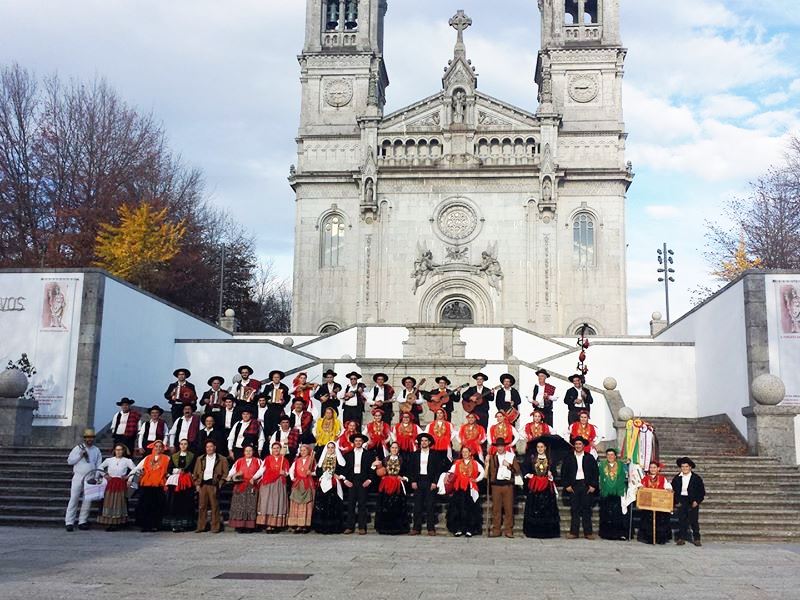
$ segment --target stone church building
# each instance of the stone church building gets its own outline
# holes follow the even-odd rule
[[[625,194],[633,176],[625,157],[625,133],[622,110],[622,82],[625,54],[619,32],[619,0],[540,0],[542,44],[531,89],[531,110],[516,107],[479,90],[477,72],[467,52],[469,18],[462,10],[450,19],[456,41],[452,58],[441,57],[445,68],[441,82],[430,82],[433,94],[396,112],[384,114],[389,77],[383,51],[387,0],[307,0],[305,44],[300,58],[302,93],[297,166],[292,168],[290,182],[297,195],[292,331],[328,333],[355,323],[435,323],[514,324],[549,335],[572,334],[584,323],[603,336],[626,333]]]

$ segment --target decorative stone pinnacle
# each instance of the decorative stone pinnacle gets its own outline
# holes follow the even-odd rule
[[[463,33],[468,27],[472,25],[472,21],[470,17],[466,15],[463,9],[459,9],[455,15],[449,20],[449,25],[457,30],[457,41],[454,52],[455,56],[465,56],[465,47],[463,39]]]

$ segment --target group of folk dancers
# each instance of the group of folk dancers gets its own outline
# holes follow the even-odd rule
[[[485,373],[474,374],[475,384],[463,393],[451,389],[448,377],[436,377],[437,388],[425,392],[413,377],[405,377],[397,394],[383,372],[373,375],[374,386],[368,389],[357,372],[348,373],[345,387],[335,382],[336,373],[329,369],[322,384],[308,383],[305,372],[295,376],[291,391],[282,381],[284,372],[273,370],[266,385],[252,378],[252,368],[243,364],[233,387],[223,390],[224,377],[212,376],[199,402],[204,414],[197,415],[198,397],[187,369],[178,369],[164,396],[171,408],[172,423],[168,426],[158,405],[149,408],[149,419],[141,422],[133,400],[123,397],[110,425],[114,441],[113,456],[103,460],[90,429],[68,457],[74,471],[71,497],[65,521],[67,530],[87,529],[90,504],[85,498],[77,515],[86,474],[102,472],[106,481],[100,522],[112,531],[128,523],[127,499],[132,487],[138,490],[136,521],[142,530],[205,531],[208,519],[212,533],[222,531],[219,492],[226,483],[233,486],[228,525],[239,532],[352,533],[366,534],[369,519],[368,498],[377,492],[374,529],[383,534],[436,535],[436,498],[448,495],[446,527],[454,537],[471,537],[483,532],[482,493],[491,499],[490,537],[513,537],[515,487],[526,489],[523,531],[527,537],[552,538],[561,535],[555,469],[561,462],[560,481],[571,508],[570,538],[593,538],[591,511],[599,499],[601,538],[615,540],[628,539],[629,521],[625,514],[631,485],[672,489],[679,518],[678,544],[690,539],[700,545],[698,514],[705,490],[690,458],[679,459],[680,473],[669,483],[653,460],[646,475],[629,478],[629,467],[612,448],[597,462],[597,430],[589,421],[592,398],[580,375],[571,377],[573,385],[563,398],[569,409],[569,449],[565,456],[556,456],[557,437],[552,428],[555,388],[546,381],[550,375],[541,368],[530,401],[532,420],[519,430],[515,427],[523,404],[512,374],[501,375],[499,386],[489,389]],[[663,543],[672,537],[668,514],[656,516],[656,542]],[[653,543],[652,517],[644,510],[638,539]],[[466,411],[465,423],[457,429],[450,420],[457,401]],[[425,402],[435,418],[423,428],[419,422]],[[516,453],[516,444],[524,439],[526,451],[521,462]],[[494,407],[494,425],[488,426],[490,407]],[[398,422],[393,424],[394,405],[398,407]]]

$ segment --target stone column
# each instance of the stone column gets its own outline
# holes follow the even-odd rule
[[[237,323],[235,314],[235,310],[229,308],[225,311],[224,316],[220,317],[219,322],[219,326],[224,329],[232,333],[237,330]]]
[[[668,327],[668,323],[663,317],[661,312],[657,311],[651,314],[650,328],[651,336],[655,337],[661,332]]]
[[[34,400],[23,397],[28,387],[28,378],[22,371],[15,369],[8,369],[0,373],[0,446],[25,446],[30,445],[33,427],[33,413],[38,407],[38,403]]]
[[[742,408],[742,413],[748,420],[748,446],[751,452],[760,456],[767,456],[776,458],[785,464],[795,466],[800,463],[800,449],[797,444],[795,420],[800,413],[800,406],[794,405],[779,406],[785,396],[785,387],[781,379],[771,374],[764,374],[755,378],[751,386],[751,395],[756,402],[754,406]]]

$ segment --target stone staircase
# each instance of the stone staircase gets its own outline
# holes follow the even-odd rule
[[[745,443],[727,419],[654,419],[650,419],[658,433],[665,473],[671,479],[678,471],[674,459],[687,454],[698,464],[697,470],[706,483],[707,497],[701,510],[701,529],[704,541],[797,541],[800,537],[800,469],[782,466],[776,459],[747,456]],[[49,526],[63,526],[64,513],[68,501],[71,469],[66,463],[67,449],[23,448],[0,448],[0,525]],[[524,493],[517,495],[517,535],[521,536]],[[569,524],[569,509],[559,501],[563,533],[567,533]],[[223,512],[227,510],[230,488],[225,488],[222,497]],[[440,508],[439,531],[444,529],[444,505]],[[100,439],[105,457],[109,454],[107,444]],[[484,501],[484,513],[488,521],[489,505]],[[130,503],[131,512],[135,507],[135,496]],[[97,503],[93,509],[93,520],[98,511]],[[593,515],[597,525],[597,509]],[[634,530],[638,524],[635,517]]]

